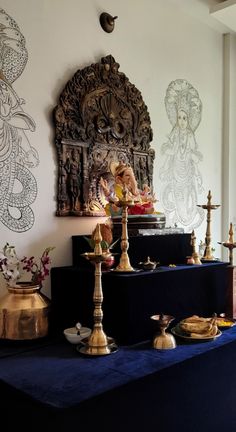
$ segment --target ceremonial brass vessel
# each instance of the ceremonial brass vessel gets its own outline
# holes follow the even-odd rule
[[[174,317],[170,315],[160,314],[159,314],[149,317],[153,320],[157,322],[159,329],[158,333],[155,336],[153,340],[153,348],[156,349],[172,349],[176,348],[176,342],[174,336],[171,334],[166,332],[166,330],[171,322],[172,321],[174,320]]]
[[[0,338],[14,340],[30,340],[46,336],[48,333],[48,318],[50,307],[50,300],[45,295],[40,292],[40,286],[26,282],[12,286],[7,286],[7,292],[0,300]]]

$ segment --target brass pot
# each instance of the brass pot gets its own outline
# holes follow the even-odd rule
[[[7,285],[8,292],[0,299],[0,338],[4,339],[19,340],[35,339],[46,336],[48,333],[48,321],[50,305],[50,300],[45,295],[40,292],[40,285],[32,285],[32,283],[24,282],[25,283],[20,283],[12,287]]]

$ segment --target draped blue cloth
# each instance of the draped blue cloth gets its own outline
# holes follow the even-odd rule
[[[162,312],[175,317],[177,321],[194,314],[201,316],[210,316],[214,313],[218,314],[225,312],[226,300],[226,295],[229,283],[228,278],[228,264],[222,262],[188,266],[179,264],[175,267],[162,266],[155,271],[141,271],[124,274],[113,271],[102,273],[103,303],[103,324],[105,332],[109,334],[121,345],[133,344],[152,338],[156,330],[156,323],[149,317]],[[51,322],[52,330],[59,335],[65,328],[74,326],[77,321],[81,322],[85,326],[90,328],[93,324],[93,309],[94,271],[87,270],[79,267],[73,266],[69,267],[55,267],[51,269],[51,294],[52,300],[51,305],[52,311]]]
[[[66,340],[60,340],[49,343],[40,343],[38,349],[35,343],[32,347],[26,345],[18,353],[13,346],[0,347],[0,352],[2,356],[0,360],[0,381],[42,403],[52,407],[65,408],[76,406],[80,403],[135,381],[149,377],[165,369],[202,355],[214,350],[216,356],[219,348],[236,341],[236,326],[223,331],[221,336],[213,341],[184,343],[179,339],[177,348],[170,350],[156,350],[152,348],[150,341],[132,346],[120,346],[117,352],[107,356],[93,357],[86,357],[79,353],[74,345],[70,345]]]

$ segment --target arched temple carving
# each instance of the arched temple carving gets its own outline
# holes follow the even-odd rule
[[[105,198],[99,182],[101,176],[112,183],[112,174],[110,170],[111,161],[124,161],[132,166],[140,188],[146,183],[152,190],[153,182],[153,168],[155,153],[149,144],[152,140],[152,131],[149,113],[140,92],[119,69],[119,65],[112,56],[108,55],[99,62],[77,71],[70,81],[66,85],[60,96],[58,105],[54,108],[53,117],[55,128],[55,141],[58,159],[57,216],[104,216]]]

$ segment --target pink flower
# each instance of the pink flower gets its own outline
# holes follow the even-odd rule
[[[28,271],[26,272],[31,272],[32,276],[31,281],[32,283],[41,285],[42,283],[49,274],[49,267],[51,263],[51,258],[49,257],[49,253],[55,248],[53,247],[47,247],[44,251],[38,262],[36,260],[34,256],[30,257],[31,258],[24,257],[21,261],[24,265],[22,269]]]
[[[16,253],[15,246],[12,246],[6,243],[2,251],[0,251],[0,271],[5,279],[9,285],[14,286],[17,282],[22,276],[22,270],[31,273],[31,283],[36,284],[42,285],[42,283],[49,274],[49,268],[51,261],[49,254],[55,247],[48,247],[43,251],[42,255],[37,261],[34,256],[29,257],[31,258],[25,257],[20,260]],[[23,264],[20,266],[21,262]]]

